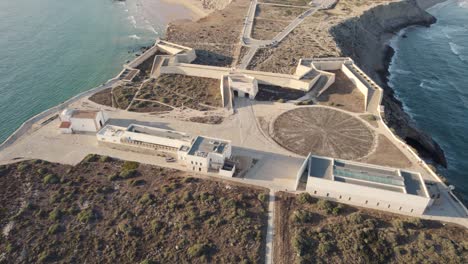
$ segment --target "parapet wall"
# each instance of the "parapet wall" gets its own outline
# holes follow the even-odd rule
[[[139,56],[129,63],[124,66],[126,66],[130,68],[135,69],[141,64],[155,54],[158,50],[158,45],[157,47],[156,45],[152,47]]]
[[[361,82],[359,78],[348,68],[348,65],[342,64],[341,67],[341,71],[354,83],[356,87],[364,96],[364,105],[366,105],[366,112],[368,109],[368,101],[369,93],[374,89],[370,88],[369,88]]]

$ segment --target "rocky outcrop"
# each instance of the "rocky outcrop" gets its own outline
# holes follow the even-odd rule
[[[383,103],[385,110],[385,120],[389,126],[395,130],[396,134],[419,151],[422,156],[429,157],[436,162],[447,167],[446,159],[442,149],[428,134],[418,129],[407,113],[403,110],[401,102],[395,98],[393,90],[387,85],[388,67],[394,52],[392,48],[388,45],[389,41],[397,32],[406,27],[414,25],[429,26],[436,22],[436,18],[425,11],[425,9],[443,0],[408,0],[378,6],[365,12],[361,16],[349,19],[331,29],[331,32],[343,54],[350,57],[371,77],[385,89]]]

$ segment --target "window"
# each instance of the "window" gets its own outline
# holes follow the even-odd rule
[[[365,204],[368,204],[368,200],[367,201],[366,199]]]
[[[341,196],[340,194],[339,199],[342,199],[342,195]]]
[[[203,166],[201,162],[200,165],[201,166]]]
[[[349,197],[348,201],[351,201],[351,197]]]
[[[201,171],[201,168],[199,168],[199,171]]]
[[[195,165],[198,165],[198,162],[195,162]]]
[[[317,194],[317,191],[315,189],[314,194]]]
[[[192,160],[191,162],[192,166],[194,164]]]
[[[399,207],[400,212],[402,209],[402,207]]]
[[[329,197],[329,193],[327,193],[326,196]]]
[[[380,203],[378,201],[377,205],[378,207]]]
[[[414,210],[415,209],[411,209],[411,214]]]
[[[389,203],[388,208],[390,208],[390,204]]]

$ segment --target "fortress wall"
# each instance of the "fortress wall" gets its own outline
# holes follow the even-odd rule
[[[319,77],[318,75],[313,81],[308,81],[300,80],[298,76],[291,75],[245,70],[237,70],[236,73],[246,74],[247,75],[256,78],[260,84],[264,84],[280,86],[304,91],[308,92],[315,83]],[[223,75],[226,75],[232,72],[230,68],[200,65],[180,63],[180,64],[161,67],[160,74],[180,74],[199,77],[221,79]]]
[[[357,88],[364,96],[364,103],[366,106],[366,111],[368,110],[367,107],[368,99],[370,90],[374,90],[372,88],[365,85],[361,81],[348,67],[347,65],[342,64],[341,69],[342,72],[355,84]]]
[[[135,59],[126,65],[131,68],[136,68],[145,61],[157,52],[158,48],[159,47],[155,45],[146,51],[138,57]]]
[[[176,65],[164,66],[160,69],[161,74],[179,74],[198,77],[201,77],[217,79],[221,79],[223,75],[229,74],[229,68],[218,67],[210,66],[199,65],[185,64],[180,64]]]
[[[247,70],[240,70],[237,72],[251,76],[257,79],[259,84],[265,84],[286,87],[299,90],[305,91],[309,91],[313,85],[314,85],[318,78],[311,81],[307,81],[301,80],[296,76],[292,75],[272,73],[255,71]]]
[[[341,69],[341,68],[343,64],[343,60],[323,60],[315,61],[314,59],[313,64],[318,70],[326,71],[337,70]]]

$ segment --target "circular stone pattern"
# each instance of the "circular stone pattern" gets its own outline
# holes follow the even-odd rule
[[[310,153],[318,155],[350,160],[355,160],[366,156],[372,149],[374,142],[374,134],[367,125],[357,118],[346,113],[328,108],[320,107],[305,107],[288,111],[282,114],[274,121],[273,128],[273,139],[283,147],[295,153],[306,156]]]

